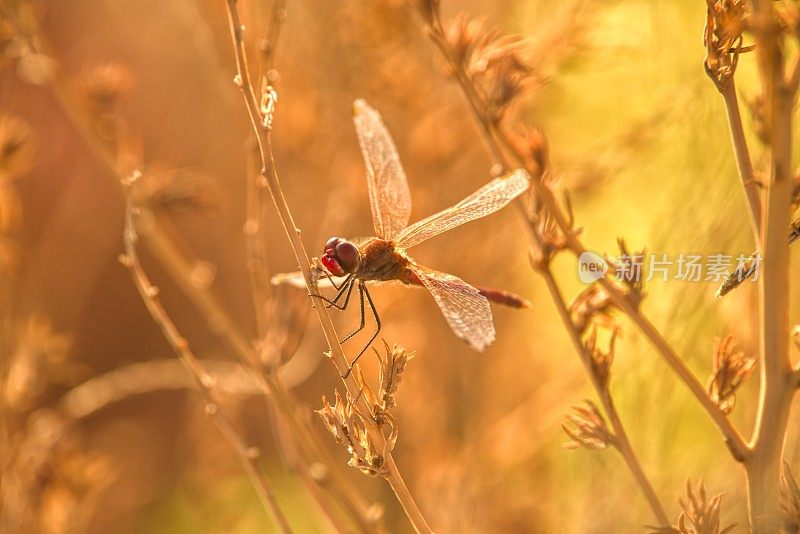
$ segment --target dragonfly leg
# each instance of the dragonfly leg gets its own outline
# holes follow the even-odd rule
[[[381,331],[382,325],[377,310],[366,286],[362,284],[359,290],[363,293],[361,296],[363,306],[363,297],[365,296],[374,317],[376,325],[376,329],[375,331],[367,343],[350,364],[347,371],[343,376],[343,378],[347,378],[360,357],[364,354]],[[362,324],[363,322],[363,307],[362,309]]]
[[[343,283],[339,290],[332,300],[320,295],[311,295],[311,296],[319,299],[326,303],[327,308],[333,307],[340,310],[346,309],[350,298],[355,280],[355,276],[350,275]],[[341,305],[337,302],[345,295],[345,300]]]
[[[327,271],[323,270],[323,275],[331,284],[337,291],[341,288],[338,286],[337,285],[333,278]]]
[[[359,326],[339,341],[341,345],[365,328],[365,301],[364,294],[365,288],[363,282],[359,282],[358,285],[359,296],[360,312],[360,319]]]

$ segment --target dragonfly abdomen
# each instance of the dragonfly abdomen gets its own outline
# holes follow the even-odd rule
[[[514,293],[504,290],[479,286],[474,286],[480,293],[491,302],[518,309],[522,309],[531,307],[531,303],[526,299]]]
[[[531,307],[531,303],[526,299],[511,292],[499,289],[482,287],[483,286],[472,286],[483,296],[492,303],[503,305],[513,308],[522,309]],[[400,280],[404,283],[411,285],[423,286],[418,276],[411,269],[406,269],[404,275]]]

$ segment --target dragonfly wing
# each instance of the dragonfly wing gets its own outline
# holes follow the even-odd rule
[[[457,204],[449,208],[420,221],[403,230],[397,237],[396,241],[398,246],[405,248],[409,248],[446,231],[471,221],[488,215],[502,208],[527,190],[529,186],[529,175],[525,170],[519,169],[512,172],[506,177],[496,178],[474,193]]]
[[[298,271],[285,273],[279,273],[272,276],[270,280],[271,284],[276,286],[283,285],[287,285],[302,289],[307,289],[306,282],[302,272]],[[318,281],[318,288],[329,288],[334,287],[330,279],[323,278]]]
[[[402,167],[394,142],[379,113],[363,100],[357,99],[353,106],[353,119],[359,143],[367,170],[367,181],[374,226],[377,236],[392,241],[408,224],[411,208],[411,199],[406,176]]]
[[[475,350],[482,352],[495,340],[495,332],[491,311],[488,300],[474,287],[468,284],[459,278],[452,275],[428,269],[412,263],[409,267],[417,276],[426,289],[430,292],[451,328],[458,337],[464,340]]]

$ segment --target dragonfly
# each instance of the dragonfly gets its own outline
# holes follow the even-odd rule
[[[394,142],[379,113],[360,98],[353,104],[353,119],[358,140],[367,171],[367,182],[375,236],[352,240],[333,236],[326,242],[320,261],[330,275],[344,278],[340,285],[333,284],[338,291],[332,299],[319,296],[328,306],[341,310],[346,309],[355,290],[359,295],[360,325],[342,339],[343,343],[362,331],[366,325],[365,305],[369,307],[377,328],[350,365],[348,373],[381,331],[381,321],[366,282],[398,281],[407,285],[422,286],[431,294],[453,332],[475,350],[482,352],[496,339],[490,302],[517,308],[526,308],[531,305],[526,299],[507,291],[470,285],[454,275],[437,271],[422,265],[408,255],[407,250],[442,233],[500,210],[529,188],[530,178],[526,170],[518,169],[496,178],[455,205],[410,225],[411,199],[408,183]]]

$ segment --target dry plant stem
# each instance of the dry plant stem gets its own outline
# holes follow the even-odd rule
[[[764,96],[767,103],[771,168],[767,188],[763,244],[763,271],[760,276],[761,300],[760,304],[762,364],[760,368],[760,392],[754,432],[751,444],[753,452],[745,466],[747,471],[751,527],[755,533],[778,533],[781,528],[780,501],[780,475],[781,459],[794,389],[789,347],[789,251],[785,236],[785,229],[790,224],[791,198],[793,181],[791,173],[792,111],[794,95],[784,76],[784,63],[781,39],[773,14],[772,2],[762,0],[755,3],[757,55]]]
[[[266,307],[269,301],[270,293],[268,281],[269,277],[265,267],[266,253],[264,227],[262,186],[258,170],[258,151],[255,139],[251,139],[247,144],[246,220],[245,227],[247,266],[252,289],[259,341],[264,342],[267,333],[269,319]],[[286,0],[273,0],[266,31],[262,42],[263,50],[259,57],[259,67],[257,71],[267,76],[273,67],[275,56],[275,49],[280,36],[280,31],[285,18]]]
[[[258,455],[251,452],[252,448],[247,446],[236,427],[224,408],[218,401],[212,388],[213,380],[190,349],[187,341],[180,333],[162,306],[157,296],[157,288],[150,282],[139,261],[136,249],[136,232],[134,226],[132,200],[129,195],[125,216],[126,220],[124,234],[125,256],[124,261],[129,270],[140,295],[154,321],[158,324],[167,340],[194,379],[196,387],[206,404],[206,412],[216,424],[227,441],[231,444],[257,492],[262,503],[281,532],[288,533],[292,531],[278,503],[271,486],[258,465]]]
[[[158,224],[140,225],[139,235],[150,236],[151,250],[182,290],[207,319],[211,328],[228,346],[231,351],[245,364],[245,368],[264,394],[275,403],[298,442],[298,446],[306,454],[305,471],[309,470],[309,461],[322,461],[330,469],[331,487],[330,496],[334,498],[355,524],[363,531],[369,531],[374,528],[365,518],[366,505],[344,475],[336,468],[337,464],[319,438],[309,427],[303,416],[297,410],[298,403],[273,373],[256,373],[257,358],[247,340],[212,293],[191,283],[192,263],[183,256],[165,231],[169,226],[162,220]]]
[[[445,43],[443,29],[439,20],[435,20],[430,36],[442,52],[454,74],[488,143],[496,154],[509,153],[516,164],[526,169],[533,178],[531,182],[533,190],[538,199],[551,215],[565,237],[567,247],[574,255],[579,256],[586,250],[571,228],[567,218],[552,193],[540,180],[541,174],[538,164],[527,155],[517,151],[509,135],[501,126],[490,121],[484,110],[483,104],[462,67],[452,58]],[[738,462],[746,458],[749,452],[747,445],[727,417],[708,396],[703,385],[694,375],[658,331],[641,312],[616,285],[612,280],[607,277],[598,281],[609,294],[613,302],[627,315],[649,340],[656,350],[684,383],[721,431],[732,454]],[[514,200],[517,209],[524,213],[524,207],[519,200]],[[531,235],[531,231],[526,231],[527,236]]]
[[[564,299],[553,276],[550,266],[546,263],[538,269],[543,277],[563,323],[587,373],[601,403],[604,411],[611,425],[615,437],[614,446],[622,456],[635,480],[661,526],[670,526],[670,521],[649,479],[645,473],[634,451],[615,406],[609,388],[599,383],[592,369],[592,359],[572,321]]]
[[[257,326],[259,345],[265,342],[265,338],[269,327],[269,315],[267,311],[267,306],[270,296],[269,288],[267,283],[268,277],[265,267],[266,254],[265,250],[263,228],[264,228],[262,198],[258,181],[259,175],[255,169],[257,165],[253,147],[247,147],[246,221],[244,229],[247,255],[246,266],[249,275],[253,297],[253,303]]]
[[[174,239],[159,225],[151,224],[147,230],[139,227],[139,237],[149,250],[154,253],[176,283],[200,310],[213,330],[245,364],[245,369],[253,376],[261,391],[273,400],[293,431],[300,447],[308,458],[324,462],[329,469],[330,476],[328,493],[349,516],[355,525],[363,532],[374,530],[375,526],[365,518],[367,505],[352,486],[317,435],[310,428],[302,415],[297,412],[297,402],[275,376],[262,376],[254,371],[253,364],[257,362],[257,355],[253,353],[253,348],[234,322],[211,292],[191,282],[194,263],[185,258]],[[117,183],[132,172],[133,168],[122,168],[110,147],[97,136],[89,125],[90,121],[86,112],[75,100],[69,89],[60,77],[55,77],[48,86],[64,112],[95,155],[107,166]],[[306,472],[310,463],[305,459]],[[166,221],[160,219],[159,224],[163,226]],[[47,54],[47,50],[36,50]]]
[[[310,260],[300,237],[300,231],[296,226],[283,194],[275,168],[271,148],[270,131],[263,127],[257,99],[248,68],[243,37],[243,28],[239,18],[236,0],[226,0],[237,69],[237,83],[241,90],[253,129],[258,141],[263,166],[262,174],[307,285],[309,292],[312,296],[318,296],[319,292],[311,275]],[[359,394],[359,387],[353,373],[347,373],[348,361],[338,341],[338,337],[327,309],[323,306],[315,305],[314,307],[330,350],[329,355],[352,398],[356,400],[357,410],[366,415],[371,414],[371,410],[365,398]],[[387,452],[384,459],[385,476],[412,524],[418,532],[432,532],[409,491],[395,463],[391,453]],[[378,451],[384,450],[386,440],[380,428],[366,416],[364,420],[371,440]]]
[[[749,217],[756,247],[760,247],[761,241],[760,231],[761,227],[762,208],[759,188],[752,163],[744,131],[734,80],[732,76],[720,89],[725,105],[728,122],[734,153],[739,175],[748,206]]]

